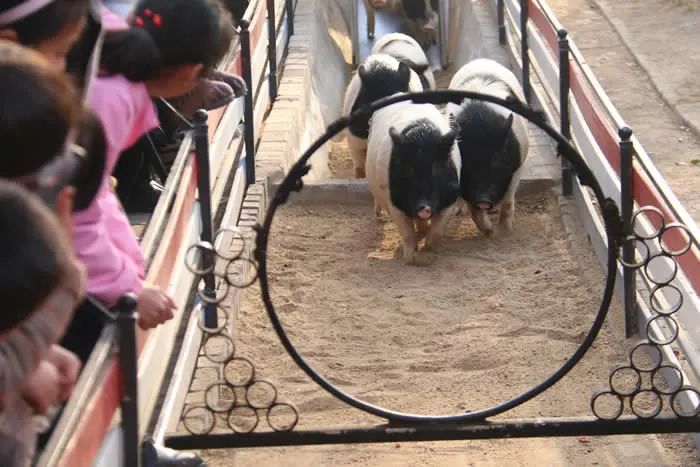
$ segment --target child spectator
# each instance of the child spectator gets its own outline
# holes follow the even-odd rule
[[[0,38],[16,42],[36,50],[46,57],[57,69],[64,70],[66,56],[80,35],[84,26],[89,0],[6,0],[0,8]]]
[[[66,327],[83,293],[83,269],[74,257],[69,241],[53,215],[36,197],[12,182],[0,180],[0,257],[0,299],[4,305],[0,323],[0,465],[11,467],[26,467],[32,459],[36,437],[32,423],[32,412],[43,413],[54,403],[67,399],[76,381],[80,364],[76,357],[55,345]]]

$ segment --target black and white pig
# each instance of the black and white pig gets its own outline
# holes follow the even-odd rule
[[[398,228],[402,239],[404,259],[410,264],[416,264],[417,257],[418,230],[427,227],[425,248],[434,250],[444,233],[447,223],[456,212],[459,193],[460,158],[455,143],[455,134],[444,115],[433,105],[401,102],[375,111],[369,135],[367,157],[367,177],[369,188],[375,200],[375,212],[379,215],[381,210],[386,211]]]
[[[423,90],[419,76],[405,63],[385,54],[375,54],[368,57],[358,68],[357,72],[352,78],[346,90],[343,109],[344,115],[348,115],[359,108],[379,99],[401,92],[419,92]],[[364,119],[354,121],[348,129],[347,136],[348,146],[354,163],[355,177],[360,178],[365,177],[365,164],[370,121],[371,116]]]
[[[467,99],[460,105],[448,104],[447,111],[453,126],[457,132],[458,146],[461,158],[461,195],[468,205],[473,219],[479,229],[487,235],[493,234],[493,227],[488,216],[490,210],[500,207],[499,224],[508,231],[512,231],[515,206],[515,194],[529,149],[529,138],[526,119],[501,106],[481,101]],[[487,59],[476,59],[463,66],[455,75],[450,84],[451,89],[467,90],[495,96],[503,99],[514,98],[524,102],[525,98],[519,82],[512,72],[493,60]]]
[[[385,54],[390,55],[399,60],[407,63],[419,76],[424,90],[432,90],[436,89],[436,84],[433,72],[428,59],[424,51],[415,39],[405,34],[399,33],[391,33],[383,36],[375,43],[372,49],[372,54]]]
[[[367,29],[369,39],[373,38],[375,34],[375,11],[376,9],[396,12],[403,16],[409,28],[410,32],[421,45],[426,48],[433,44],[437,43],[439,0],[364,0],[367,17]]]

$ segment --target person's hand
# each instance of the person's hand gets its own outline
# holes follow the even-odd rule
[[[70,396],[74,388],[80,373],[81,363],[80,359],[73,353],[58,345],[53,345],[49,350],[46,360],[50,361],[56,368],[60,378],[59,382],[61,389],[59,396],[61,401],[67,400]]]
[[[45,414],[52,405],[59,400],[63,389],[61,382],[61,377],[58,370],[53,363],[47,360],[41,360],[37,368],[28,377],[25,381],[22,390],[22,398],[39,414]]]
[[[173,318],[176,306],[172,299],[158,288],[149,287],[145,287],[138,298],[137,312],[138,314],[138,325],[143,329],[148,329],[153,328]]]

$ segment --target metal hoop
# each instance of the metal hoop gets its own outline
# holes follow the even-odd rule
[[[620,224],[619,210],[614,201],[605,197],[600,186],[582,157],[567,139],[546,123],[544,114],[537,112],[515,99],[504,100],[493,96],[468,91],[443,90],[396,95],[376,101],[331,124],[324,135],[314,142],[292,167],[278,188],[270,204],[263,226],[259,229],[256,241],[256,247],[259,264],[258,270],[263,300],[274,329],[285,349],[299,367],[314,381],[326,391],[347,404],[370,414],[394,421],[417,422],[459,422],[479,420],[505,412],[530,400],[545,391],[566,375],[584,356],[595,340],[604,322],[612,299],[617,265],[617,253]],[[465,99],[474,99],[493,103],[504,107],[532,122],[557,142],[559,154],[571,163],[583,184],[591,188],[602,211],[607,240],[607,276],[600,307],[590,328],[583,341],[571,357],[556,371],[543,382],[513,398],[496,406],[478,411],[444,416],[421,415],[394,411],[371,404],[347,393],[334,385],[318,373],[299,353],[287,335],[272,302],[267,274],[267,253],[272,221],[278,208],[287,201],[290,194],[303,188],[302,178],[311,168],[308,162],[312,155],[332,138],[350,125],[356,119],[368,117],[376,111],[396,103],[410,100],[416,103],[440,104],[450,102],[458,104]]]

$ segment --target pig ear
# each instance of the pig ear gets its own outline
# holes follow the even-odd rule
[[[454,143],[456,137],[456,133],[454,129],[452,129],[443,135],[440,143],[441,147],[442,153],[449,157],[450,152]]]
[[[394,127],[390,127],[389,132],[390,136],[392,140],[395,145],[399,145],[403,144],[403,137]]]
[[[360,65],[358,68],[358,74],[361,80],[363,81],[366,79],[367,75],[367,71],[364,65]]]
[[[505,138],[512,127],[513,121],[514,118],[513,113],[510,113],[508,117],[506,119],[503,126],[503,132],[504,138]]]
[[[409,66],[409,65],[402,61],[400,61],[399,64],[398,68],[399,76],[403,83],[407,86],[409,84],[411,76],[411,70]]]

